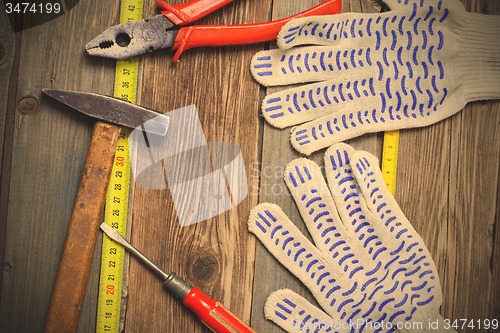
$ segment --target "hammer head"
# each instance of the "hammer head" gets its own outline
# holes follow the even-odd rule
[[[43,89],[42,92],[55,99],[85,114],[95,118],[115,124],[127,127],[134,128],[141,126],[147,132],[164,136],[168,130],[170,117],[162,114],[117,98],[93,93],[48,89]]]

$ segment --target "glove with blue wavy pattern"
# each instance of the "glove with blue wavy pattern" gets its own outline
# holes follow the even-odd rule
[[[309,17],[293,20],[283,27],[278,37],[279,49],[259,52],[252,58],[251,71],[258,83],[269,86],[308,82],[320,82],[267,95],[262,105],[262,114],[271,125],[280,128],[302,124],[292,130],[291,143],[295,149],[307,155],[317,150],[366,133],[430,125],[452,115],[460,110],[470,101],[500,98],[500,16],[467,13],[459,0],[384,0],[393,11],[377,14],[346,13],[338,15]]]
[[[347,144],[339,143],[328,149],[325,156],[325,170],[328,182],[328,187],[317,164],[305,158],[299,158],[289,163],[285,172],[285,181],[296,203],[313,240],[314,245],[302,234],[277,205],[266,203],[260,204],[251,211],[248,222],[248,229],[256,235],[269,251],[275,257],[310,290],[324,311],[320,310],[290,290],[279,290],[270,295],[265,306],[265,315],[288,332],[394,332],[446,332],[444,320],[439,314],[442,297],[437,269],[423,241],[408,221],[386,187],[375,157],[365,152],[355,150]]]

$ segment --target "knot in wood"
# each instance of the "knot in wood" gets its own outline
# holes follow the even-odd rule
[[[219,270],[219,262],[216,256],[211,254],[204,253],[196,259],[195,259],[191,267],[191,272],[193,277],[197,280],[201,282],[208,282],[216,278]]]
[[[13,267],[9,262],[5,262],[3,265],[3,270],[7,272],[10,272],[13,268]]]
[[[28,114],[32,113],[36,111],[38,106],[38,103],[36,99],[32,97],[27,97],[25,98],[24,98],[19,102],[18,107],[20,111],[26,114]]]

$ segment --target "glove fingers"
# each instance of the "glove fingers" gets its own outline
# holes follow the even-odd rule
[[[350,146],[343,143],[339,143],[329,148],[325,154],[325,165],[328,182],[339,213],[344,224],[353,236],[353,241],[358,242],[358,249],[364,249],[364,254],[368,256],[375,263],[379,260],[383,259],[384,253],[387,249],[384,244],[384,233],[377,229],[377,224],[368,208],[356,178],[353,172],[353,163],[352,158],[356,151]]]
[[[357,151],[352,156],[353,171],[367,204],[368,208],[375,220],[379,225],[395,235],[398,240],[400,237],[407,238],[402,236],[406,233],[412,238],[417,234],[407,219],[387,187],[381,171],[379,167],[379,161],[375,156],[363,151]]]
[[[360,151],[356,151],[350,146],[343,143],[332,145],[325,153],[325,165],[328,182],[340,216],[344,224],[360,242],[361,246],[372,256],[372,260],[383,259],[387,250],[387,244],[394,240],[394,235],[390,235],[387,231],[399,230],[405,232],[411,229],[410,237],[416,234],[385,185],[381,172],[378,166],[378,161],[373,155]],[[396,248],[400,245],[401,241],[397,241],[393,247]],[[387,226],[392,223],[387,230]]]
[[[344,333],[350,331],[347,329],[343,329],[340,320],[336,321],[331,318],[325,313],[311,304],[305,299],[288,289],[284,289],[273,292],[267,299],[264,310],[266,319],[270,319],[287,332],[331,332],[335,331]],[[349,328],[348,324],[343,326]],[[336,322],[338,327],[335,327]]]
[[[452,114],[441,109],[454,109],[441,104],[447,92],[436,86],[436,76],[427,74],[428,80],[422,79],[426,75],[415,68],[411,76],[387,73],[396,67],[383,69],[383,65],[362,68],[353,68],[345,69],[339,62],[340,69],[335,68],[335,80],[323,81],[330,77],[325,75],[313,76],[314,80],[322,81],[281,91],[266,96],[262,104],[262,112],[267,121],[275,127],[282,128],[329,116],[317,125],[322,127],[329,126],[327,134],[340,136],[359,135],[348,133],[357,131],[368,132],[373,132],[375,127],[392,126],[401,127],[422,126],[436,122]],[[287,75],[294,75],[297,79],[306,77],[300,73],[281,74],[283,78],[278,80],[289,82]],[[384,79],[383,71],[391,76]],[[356,79],[361,76],[367,79]],[[418,77],[414,74],[423,74]]]
[[[336,143],[368,133],[413,127],[419,127],[432,124],[451,115],[463,105],[463,99],[459,97],[458,108],[447,100],[448,90],[441,87],[440,77],[443,77],[439,69],[441,62],[437,62],[438,73],[426,73],[424,67],[413,67],[408,73],[387,73],[391,70],[395,72],[395,66],[386,68],[382,65],[361,69],[351,69],[340,71],[335,80],[318,83],[283,91],[267,96],[262,105],[262,111],[266,119],[271,125],[281,128],[311,121],[294,128],[290,141],[296,150],[307,155]],[[366,79],[358,80],[358,72],[363,74]],[[345,76],[352,75],[350,79]]]
[[[370,15],[355,13],[305,17],[291,20],[281,28],[277,38],[278,46],[283,50],[302,45],[328,45],[340,48],[344,46],[357,46],[361,45],[373,47],[379,46],[384,38],[390,39],[390,43],[402,45],[408,43],[404,31],[413,31],[414,19],[418,10],[432,11],[439,10],[443,7],[442,0],[389,0],[384,2],[393,10],[383,13]],[[414,34],[418,36],[418,29]]]
[[[414,229],[387,188],[381,172],[378,166],[378,158],[364,151],[357,151],[352,156],[353,171],[372,216],[373,224],[387,249],[380,257],[380,259],[401,265],[400,272],[404,270],[407,278],[413,281],[411,291],[415,292],[421,299],[422,305],[437,298],[433,304],[441,305],[441,294],[439,282],[436,277],[437,270],[431,256],[422,239]],[[391,267],[387,263],[385,267]]]
[[[391,278],[382,283],[385,295],[391,295],[392,299],[397,306],[397,310],[388,318],[395,318],[404,314],[409,320],[415,308],[415,304],[419,306],[432,302],[439,307],[441,295],[439,284],[435,275],[437,270],[423,241],[410,224],[386,187],[378,165],[378,160],[371,154],[361,151],[356,151],[347,144],[341,143],[329,148],[325,154],[325,165],[328,182],[342,220],[346,226],[352,226],[353,241],[359,241],[358,247],[351,243],[351,247],[359,250],[364,249],[363,254],[357,253],[361,256],[366,255],[368,259],[361,261],[365,263],[363,272],[366,277],[358,276],[359,281],[364,278],[368,280],[375,276],[382,281],[388,274]],[[406,300],[417,298],[418,302],[406,304]],[[376,290],[378,286],[370,286]],[[374,263],[369,267],[368,262]]]
[[[304,123],[313,120],[329,115],[336,114],[341,117],[340,113],[347,108],[355,107],[357,109],[356,105],[361,102],[365,105],[378,105],[381,97],[374,94],[379,84],[377,80],[362,80],[351,83],[347,81],[347,85],[343,83],[337,83],[342,81],[344,73],[336,78],[340,81],[330,81],[320,82],[281,91],[268,95],[264,99],[261,107],[263,115],[268,122],[274,127],[283,128]],[[351,86],[355,86],[355,91],[351,90]],[[355,97],[357,101],[352,102]]]
[[[262,203],[255,207],[250,213],[248,224],[249,231],[255,234],[272,255],[285,267],[294,275],[300,279],[310,290],[314,290],[314,286],[319,284],[318,279],[327,271],[322,253],[307,239],[289,219],[279,206],[268,203]]]
[[[335,77],[337,82],[345,85],[354,78],[361,83],[361,78],[376,78],[376,81],[382,81],[383,76],[394,76],[395,67],[394,63],[388,63],[393,59],[402,62],[403,53],[378,46],[356,45],[350,45],[342,48],[323,46],[315,46],[299,47],[287,50],[276,49],[267,51],[260,51],[253,56],[250,66],[251,72],[255,80],[261,84],[267,86],[287,85],[296,83],[324,81]],[[343,97],[338,95],[339,91],[330,86],[331,92],[327,92],[332,98],[336,96],[344,101]],[[358,97],[358,85],[352,82],[352,91],[346,91],[346,97],[349,92]],[[369,86],[363,87],[359,84],[359,91],[365,91]],[[378,84],[385,89],[385,81]]]
[[[337,213],[336,207],[322,173],[318,165],[312,161],[304,158],[299,158],[289,163],[286,168],[284,177],[287,185],[295,201],[303,219],[318,249],[324,252],[329,252],[335,243],[344,238],[350,238]]]
[[[305,17],[292,20],[283,26],[280,31],[277,38],[278,46],[284,50],[300,45],[336,45],[343,44],[348,38],[363,38],[364,34],[368,37],[372,36],[372,26],[363,24],[364,20],[360,18],[360,14],[354,13],[345,13],[342,14]]]
[[[297,228],[280,209],[277,205],[266,203],[260,204],[251,211],[248,222],[249,231],[255,234],[263,244],[276,259],[294,275],[309,289],[324,309],[338,312],[340,317],[346,320],[354,314],[347,315],[350,309],[344,305],[349,303],[360,304],[364,296],[359,291],[359,283],[355,277],[360,276],[365,268],[360,264],[359,258],[354,255],[355,249],[348,245],[348,239],[343,239],[332,242],[330,255],[326,256],[317,249]],[[347,302],[339,301],[349,294]],[[363,310],[357,309],[353,312],[358,313]]]
[[[383,1],[388,5],[391,10],[395,10],[405,8],[411,8],[416,6],[418,8],[428,8],[430,5],[436,8],[447,7],[452,3],[453,5],[460,4],[460,1],[450,0],[452,1],[444,0],[388,0]],[[463,4],[462,7],[463,9]]]
[[[353,250],[347,243],[345,239],[331,241],[331,253],[333,253],[333,263],[304,236],[277,205],[267,203],[263,203],[254,208],[250,213],[248,224],[249,231],[255,234],[272,255],[310,290],[325,310],[337,304],[336,308],[340,311],[337,299],[339,295],[347,291],[356,289],[357,283],[354,279],[342,284],[342,275],[353,277],[363,269],[354,255]]]
[[[330,147],[325,153],[325,169],[326,175],[332,194],[334,200],[340,216],[344,224],[353,234],[359,231],[357,225],[366,218],[367,209],[361,192],[359,191],[359,187],[351,167],[351,158],[355,151],[350,145],[343,143],[339,143]]]
[[[356,14],[327,16],[292,20],[284,28],[283,32],[295,28],[295,35],[300,33],[287,47],[304,43],[331,44],[327,46],[302,47],[271,53],[263,53],[256,56],[252,64],[252,72],[257,80],[266,85],[280,85],[303,82],[326,81],[330,78],[336,78],[332,82],[299,88],[270,96],[265,100],[262,108],[264,115],[272,125],[281,128],[313,120],[314,122],[298,126],[291,138],[292,144],[298,151],[308,155],[314,151],[366,133],[429,125],[449,116],[459,110],[465,99],[457,96],[461,103],[450,104],[448,95],[455,91],[456,82],[451,82],[450,69],[446,62],[454,52],[445,38],[445,31],[442,25],[448,14],[445,3],[434,1],[404,1],[397,5],[395,1],[390,2],[392,6],[399,6],[398,11],[356,17]],[[314,41],[310,38],[326,38],[323,29],[325,22],[341,20],[344,27],[341,40],[330,43]],[[423,18],[417,16],[427,13]]]
[[[334,55],[330,48],[324,47],[315,47],[313,51],[311,48],[296,48],[291,50],[285,51],[278,49],[267,51],[260,51],[253,56],[250,66],[251,72],[255,80],[261,84],[267,86],[287,85],[296,83],[322,81],[330,78],[334,69],[333,67],[327,65],[326,61],[331,62]]]
[[[405,128],[415,126],[425,126],[400,118],[395,118],[391,119],[391,113],[380,116],[380,113],[375,110],[369,111],[361,111],[353,112],[349,109],[343,109],[330,115],[325,116],[301,125],[294,127],[291,132],[290,142],[296,150],[308,156],[312,153],[320,149],[328,147],[336,143],[360,136],[364,134]]]

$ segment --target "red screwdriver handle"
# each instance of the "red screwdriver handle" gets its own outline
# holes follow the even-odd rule
[[[321,4],[293,16],[283,19],[266,23],[238,25],[208,26],[203,26],[185,27],[180,29],[171,50],[177,50],[172,60],[174,63],[178,60],[182,52],[190,48],[205,46],[245,45],[275,40],[282,26],[292,19],[308,16],[338,14],[341,10],[341,0],[327,0]]]
[[[257,333],[255,331],[223,305],[205,295],[200,289],[193,287],[187,296],[183,299],[183,304],[192,310],[211,331],[219,333]]]
[[[192,0],[179,5],[170,5],[164,1],[158,0],[155,4],[165,11],[160,12],[171,20],[176,25],[182,26],[195,21],[205,16],[229,3],[234,0]]]

